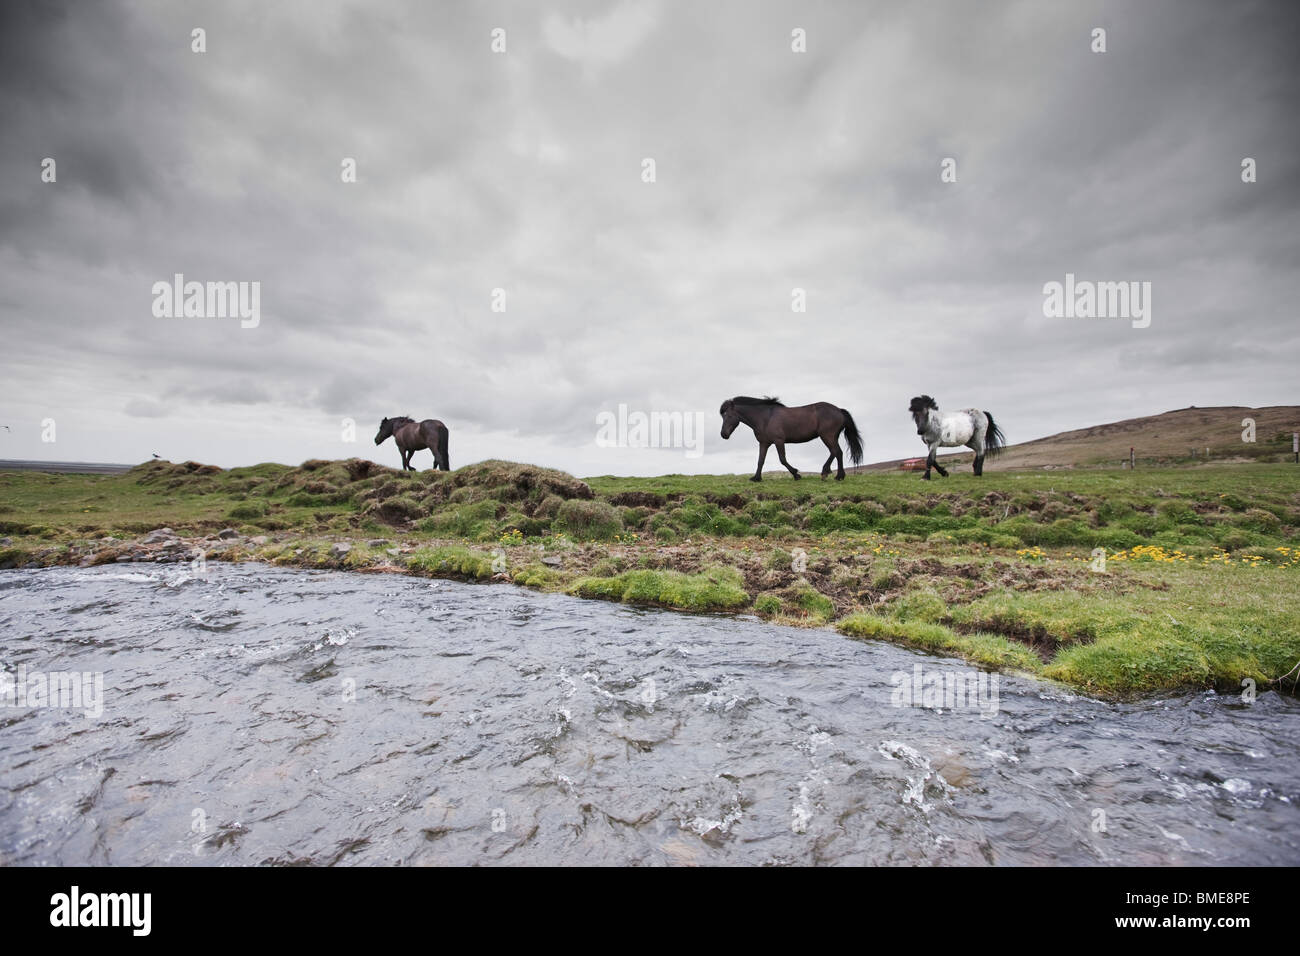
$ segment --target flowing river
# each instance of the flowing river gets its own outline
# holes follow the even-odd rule
[[[942,707],[903,706],[902,691],[932,686],[933,679],[977,677],[964,663],[818,630],[789,629],[752,620],[637,609],[496,585],[473,585],[400,576],[213,564],[198,578],[186,566],[122,565],[0,572],[0,667],[20,683],[0,706],[0,864],[562,864],[1300,864],[1300,705],[1292,698],[1264,691],[1252,702],[1207,692],[1121,705],[1098,701],[1008,675],[971,686],[979,696]],[[50,699],[34,688],[59,685],[58,673],[77,678],[80,701]]]

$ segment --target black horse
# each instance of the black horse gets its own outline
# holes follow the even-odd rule
[[[448,458],[448,429],[440,420],[425,420],[418,423],[408,417],[403,416],[382,419],[375,441],[377,446],[389,437],[393,436],[402,458],[403,470],[417,470],[409,463],[415,451],[428,449],[432,451],[434,458],[434,469],[450,470]]]
[[[806,442],[820,437],[830,452],[821,472],[823,481],[828,477],[832,460],[837,462],[836,480],[843,480],[845,476],[842,453],[839,442],[840,434],[844,435],[854,465],[861,464],[863,452],[858,431],[848,410],[823,402],[797,407],[786,407],[776,398],[757,398],[737,396],[721,404],[720,411],[723,421],[721,437],[727,440],[741,421],[751,427],[760,445],[757,470],[750,480],[761,481],[763,466],[769,446],[775,445],[781,462],[797,481],[802,476],[785,458],[785,444]]]

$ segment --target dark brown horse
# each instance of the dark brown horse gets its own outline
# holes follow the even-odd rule
[[[848,410],[823,402],[797,407],[786,407],[776,398],[757,398],[738,396],[723,403],[720,410],[723,421],[721,437],[727,440],[741,421],[751,427],[760,445],[757,470],[750,480],[761,481],[763,466],[769,446],[775,445],[781,462],[797,480],[801,475],[785,458],[785,444],[806,442],[820,437],[830,452],[821,472],[823,480],[828,477],[832,460],[837,462],[836,480],[843,480],[845,476],[842,453],[839,442],[840,434],[844,435],[854,465],[861,464],[863,452],[858,431]]]
[[[448,458],[448,429],[440,420],[427,420],[416,422],[408,416],[382,419],[375,441],[377,446],[389,437],[393,436],[402,458],[403,470],[417,470],[409,463],[416,451],[428,449],[434,454],[434,469],[450,470]]]

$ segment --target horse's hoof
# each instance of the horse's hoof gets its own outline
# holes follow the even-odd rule
[[[761,477],[755,476],[751,476],[748,480],[751,482],[761,482]]]
[[[799,480],[801,479],[801,475],[795,471],[792,475],[792,476],[794,480]]]
[[[843,481],[846,477],[844,473],[839,473],[835,476],[835,480],[839,481]]]

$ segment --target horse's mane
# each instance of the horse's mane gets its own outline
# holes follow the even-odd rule
[[[396,416],[389,419],[391,425],[395,428],[405,424],[411,423],[415,420],[407,416]]]
[[[927,395],[921,395],[912,399],[910,404],[909,411],[915,411],[927,408],[937,410],[938,408],[937,404],[933,398]]]
[[[732,399],[734,404],[741,405],[763,405],[785,407],[781,401],[775,397],[770,397],[758,398],[746,396],[737,396]]]

